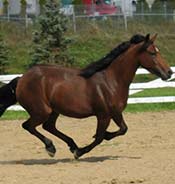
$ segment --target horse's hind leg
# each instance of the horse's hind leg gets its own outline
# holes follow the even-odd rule
[[[78,150],[78,148],[76,144],[73,139],[66,135],[56,129],[56,120],[58,116],[59,115],[53,112],[48,119],[43,125],[43,128],[49,132],[62,140],[70,147],[70,150],[73,154],[77,148]]]
[[[37,125],[35,121],[30,118],[31,119],[29,119],[25,122],[22,124],[22,127],[28,131],[33,135],[37,137],[43,142],[48,153],[52,158],[55,155],[56,151],[56,149],[51,140],[44,136],[36,130],[36,126],[40,124],[38,123]]]
[[[105,134],[105,132],[107,128],[108,127],[110,122],[110,118],[108,117],[97,117],[98,122],[97,123],[97,127],[95,139],[91,144],[82,148],[77,149],[74,153],[75,160],[76,159],[77,159],[84,154],[92,150],[92,149],[103,141]]]

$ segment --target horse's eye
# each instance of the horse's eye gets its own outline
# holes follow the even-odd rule
[[[151,53],[152,56],[156,56],[156,53],[154,52]]]
[[[155,57],[157,53],[156,52],[152,52],[148,51],[148,52],[151,56]]]

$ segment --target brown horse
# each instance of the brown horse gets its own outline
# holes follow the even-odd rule
[[[155,34],[151,39],[148,34],[147,36],[137,35],[133,36],[130,41],[121,44],[114,49],[102,59],[88,66],[84,70],[63,67],[52,65],[41,65],[35,66],[29,70],[20,78],[12,81],[0,89],[0,102],[2,111],[1,115],[7,107],[18,101],[30,115],[30,118],[21,126],[25,129],[38,138],[43,142],[50,156],[54,156],[56,150],[51,140],[47,138],[37,131],[36,127],[41,124],[44,129],[61,139],[67,144],[76,159],[93,149],[97,145],[101,143],[104,139],[109,140],[115,137],[126,134],[127,126],[123,118],[122,113],[126,106],[128,97],[129,87],[139,66],[141,66],[164,80],[171,78],[172,71],[161,56],[160,52],[154,43],[156,36]],[[87,146],[80,148],[77,146],[73,139],[56,129],[56,120],[59,114],[76,118],[85,118],[91,116],[97,116],[97,128],[94,141]],[[118,127],[119,125],[119,130],[112,132],[106,131],[112,118]],[[2,98],[6,94],[8,103],[3,101]],[[4,91],[11,91],[11,93],[4,94]]]

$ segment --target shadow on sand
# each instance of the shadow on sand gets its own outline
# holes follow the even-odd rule
[[[0,161],[0,165],[49,165],[61,163],[70,163],[70,164],[74,163],[85,162],[92,163],[99,162],[103,162],[107,160],[111,160],[126,159],[141,159],[141,157],[137,157],[123,156],[98,156],[100,157],[93,156],[95,157],[91,157],[81,158],[77,160],[68,158],[60,159],[30,159],[16,160]]]

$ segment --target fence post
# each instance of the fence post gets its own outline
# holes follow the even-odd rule
[[[127,16],[125,11],[124,13],[124,23],[125,31],[129,30],[128,29],[127,20]]]
[[[28,16],[26,12],[25,17],[25,26],[27,30],[28,27]]]
[[[3,3],[3,14],[5,15],[5,19],[7,16],[7,21],[9,22],[10,21],[9,10],[9,4],[8,0],[4,0]]]
[[[74,8],[73,6],[73,12],[72,16],[73,22],[73,29],[76,34],[77,29],[76,26],[76,18]]]
[[[167,16],[167,2],[165,1],[163,3],[164,13],[164,17],[166,20]]]
[[[8,3],[7,8],[7,17],[8,23],[10,20],[10,9],[9,11],[10,8]]]

